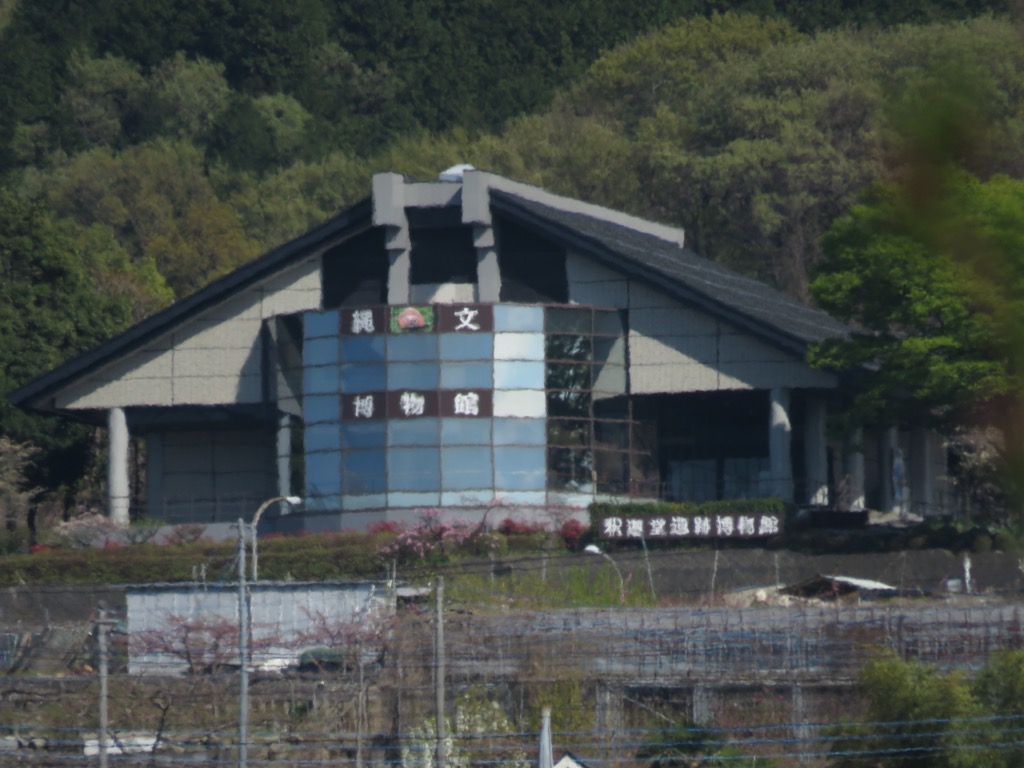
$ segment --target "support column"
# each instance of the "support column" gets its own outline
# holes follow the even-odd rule
[[[780,497],[785,502],[793,502],[793,487],[791,453],[791,426],[789,417],[790,393],[788,389],[774,388],[770,393],[769,446],[770,476],[773,495]]]
[[[891,427],[882,432],[879,453],[880,465],[880,502],[881,512],[890,513],[899,509],[902,495],[902,457],[900,453],[898,439],[898,432],[895,427]]]
[[[486,303],[496,303],[500,301],[501,279],[495,237],[493,227],[481,225],[473,225],[474,241],[477,254],[477,300]]]
[[[859,448],[862,438],[862,434],[859,430],[854,434],[850,444],[844,446],[843,462],[844,478],[843,482],[842,509],[846,511],[859,511],[865,509],[865,471],[864,454]]]
[[[277,487],[277,495],[284,497],[289,497],[293,495],[291,491],[291,453],[292,443],[291,418],[288,414],[279,416],[276,439]]]
[[[115,523],[126,526],[130,523],[129,510],[129,435],[125,411],[121,408],[112,408],[108,413],[108,517]]]
[[[807,503],[817,505],[828,505],[828,469],[826,427],[826,403],[822,398],[812,397],[807,399],[804,429],[804,464],[806,495]]]
[[[401,174],[393,173],[380,173],[373,176],[373,224],[385,227],[385,245],[389,260],[388,283],[388,303],[400,305],[410,303],[410,272],[411,260],[410,256],[411,244],[404,200],[405,180]]]
[[[908,511],[923,516],[936,513],[934,493],[935,489],[935,477],[933,457],[933,442],[931,433],[923,429],[915,429],[911,436],[909,476],[909,500]]]

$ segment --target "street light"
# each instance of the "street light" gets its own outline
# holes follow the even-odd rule
[[[625,594],[624,581],[620,570],[614,560],[608,554],[603,551],[596,545],[591,544],[584,547],[583,551],[589,554],[598,555],[606,559],[613,567],[620,582],[620,603],[624,605],[625,601]]]
[[[251,642],[252,624],[251,605],[246,582],[245,543],[245,524],[241,516],[238,520],[238,614],[239,636],[239,704],[238,749],[238,768],[247,768],[248,714],[248,691],[249,685],[248,664]],[[266,500],[257,510],[250,525],[252,541],[252,580],[257,581],[257,528],[260,517],[267,508],[275,503],[284,502],[290,509],[302,503],[302,499],[295,496],[278,496]]]
[[[257,541],[257,529],[260,518],[264,511],[273,504],[283,502],[288,505],[287,512],[281,512],[286,515],[293,508],[301,504],[303,500],[299,497],[295,496],[278,496],[269,499],[260,506],[254,516],[251,524],[252,574],[252,581],[256,582],[258,578]]]

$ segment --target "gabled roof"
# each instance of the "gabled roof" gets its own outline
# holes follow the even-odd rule
[[[20,407],[38,407],[38,400],[49,396],[73,380],[100,367],[166,333],[188,319],[219,303],[236,292],[267,278],[317,248],[363,231],[371,225],[372,201],[367,198],[299,237],[273,249],[255,260],[246,264],[88,351],[73,358],[47,373],[8,394],[9,401]]]
[[[487,173],[480,173],[473,181],[476,190],[486,190],[488,204],[465,200],[463,195],[445,196],[445,204],[471,205],[489,217],[491,210],[519,221],[621,273],[642,281],[803,357],[810,343],[851,333],[849,328],[825,313],[805,305],[760,282],[738,274],[682,247],[682,231],[540,190]],[[274,249],[91,350],[76,357],[7,395],[17,406],[46,408],[45,401],[62,387],[163,335],[187,320],[320,249],[361,232],[374,224],[374,201],[369,197],[301,236]],[[448,186],[426,184],[419,187]]]
[[[501,190],[492,190],[492,206],[495,210],[546,231],[554,237],[594,255],[615,270],[636,276],[755,334],[781,344],[800,354],[806,354],[807,344],[848,335],[851,329],[826,313],[801,303],[759,281],[751,279],[664,239],[590,216],[564,210]]]

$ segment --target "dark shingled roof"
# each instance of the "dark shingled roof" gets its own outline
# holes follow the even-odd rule
[[[492,204],[496,210],[542,228],[571,245],[596,254],[610,267],[645,278],[660,289],[675,292],[678,296],[756,334],[803,353],[809,343],[850,335],[850,328],[821,310],[803,304],[759,281],[749,278],[654,235],[580,213],[569,212],[504,191],[492,190]]]

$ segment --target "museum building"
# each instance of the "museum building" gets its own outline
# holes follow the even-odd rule
[[[381,520],[409,521],[428,507],[475,519],[496,505],[523,518],[579,514],[595,499],[706,500],[776,496],[791,503],[887,509],[900,502],[933,511],[940,507],[944,454],[931,434],[888,431],[851,447],[828,442],[826,415],[843,401],[840,376],[807,365],[808,345],[850,333],[838,320],[685,249],[684,231],[554,194],[486,172],[458,166],[431,182],[414,182],[391,172],[374,176],[372,197],[10,394],[16,405],[104,424],[109,430],[108,508],[118,521],[144,515],[166,521],[227,524],[276,496],[300,496],[305,502],[289,517],[268,516],[266,526],[310,530],[362,529]],[[144,498],[131,497],[133,455],[144,456]],[[905,488],[890,470],[906,458]]]

